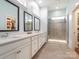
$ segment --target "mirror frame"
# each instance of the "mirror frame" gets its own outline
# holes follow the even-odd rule
[[[10,1],[8,0],[4,0],[17,8],[17,26],[18,28],[15,30],[0,30],[0,32],[8,32],[19,31],[19,10],[19,6],[18,6]]]
[[[36,17],[34,17],[34,31],[40,31],[40,19]],[[35,22],[37,20],[39,20],[39,29],[36,29],[35,26],[36,25]]]
[[[24,32],[28,31],[32,31],[33,29],[33,15],[32,15],[29,13],[25,11],[24,12]],[[25,14],[30,15],[32,18],[31,29],[32,30],[25,30]]]

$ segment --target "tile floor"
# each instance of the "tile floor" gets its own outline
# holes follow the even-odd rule
[[[67,47],[66,42],[65,40],[57,40],[59,41],[55,40],[49,40],[47,44],[39,51],[33,59],[79,59],[79,57],[75,52],[71,50]]]

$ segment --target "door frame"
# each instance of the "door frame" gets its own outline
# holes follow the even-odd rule
[[[77,16],[76,16],[78,11],[78,13],[79,13],[78,9],[79,11],[79,5],[77,6],[76,7],[72,12],[72,25],[73,29],[72,27],[73,33],[73,34],[72,47],[74,49],[78,47],[77,43],[78,45],[77,38],[78,34],[77,29],[78,28],[77,23],[78,25],[77,20]]]

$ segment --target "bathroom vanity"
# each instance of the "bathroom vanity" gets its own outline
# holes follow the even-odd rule
[[[39,33],[29,34],[22,34],[10,37],[4,38],[0,38],[0,59],[31,59],[40,49],[47,41],[47,34],[45,31],[44,33],[40,32]]]

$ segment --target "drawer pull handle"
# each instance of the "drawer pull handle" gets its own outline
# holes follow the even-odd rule
[[[18,54],[22,51],[20,50],[16,53]]]

